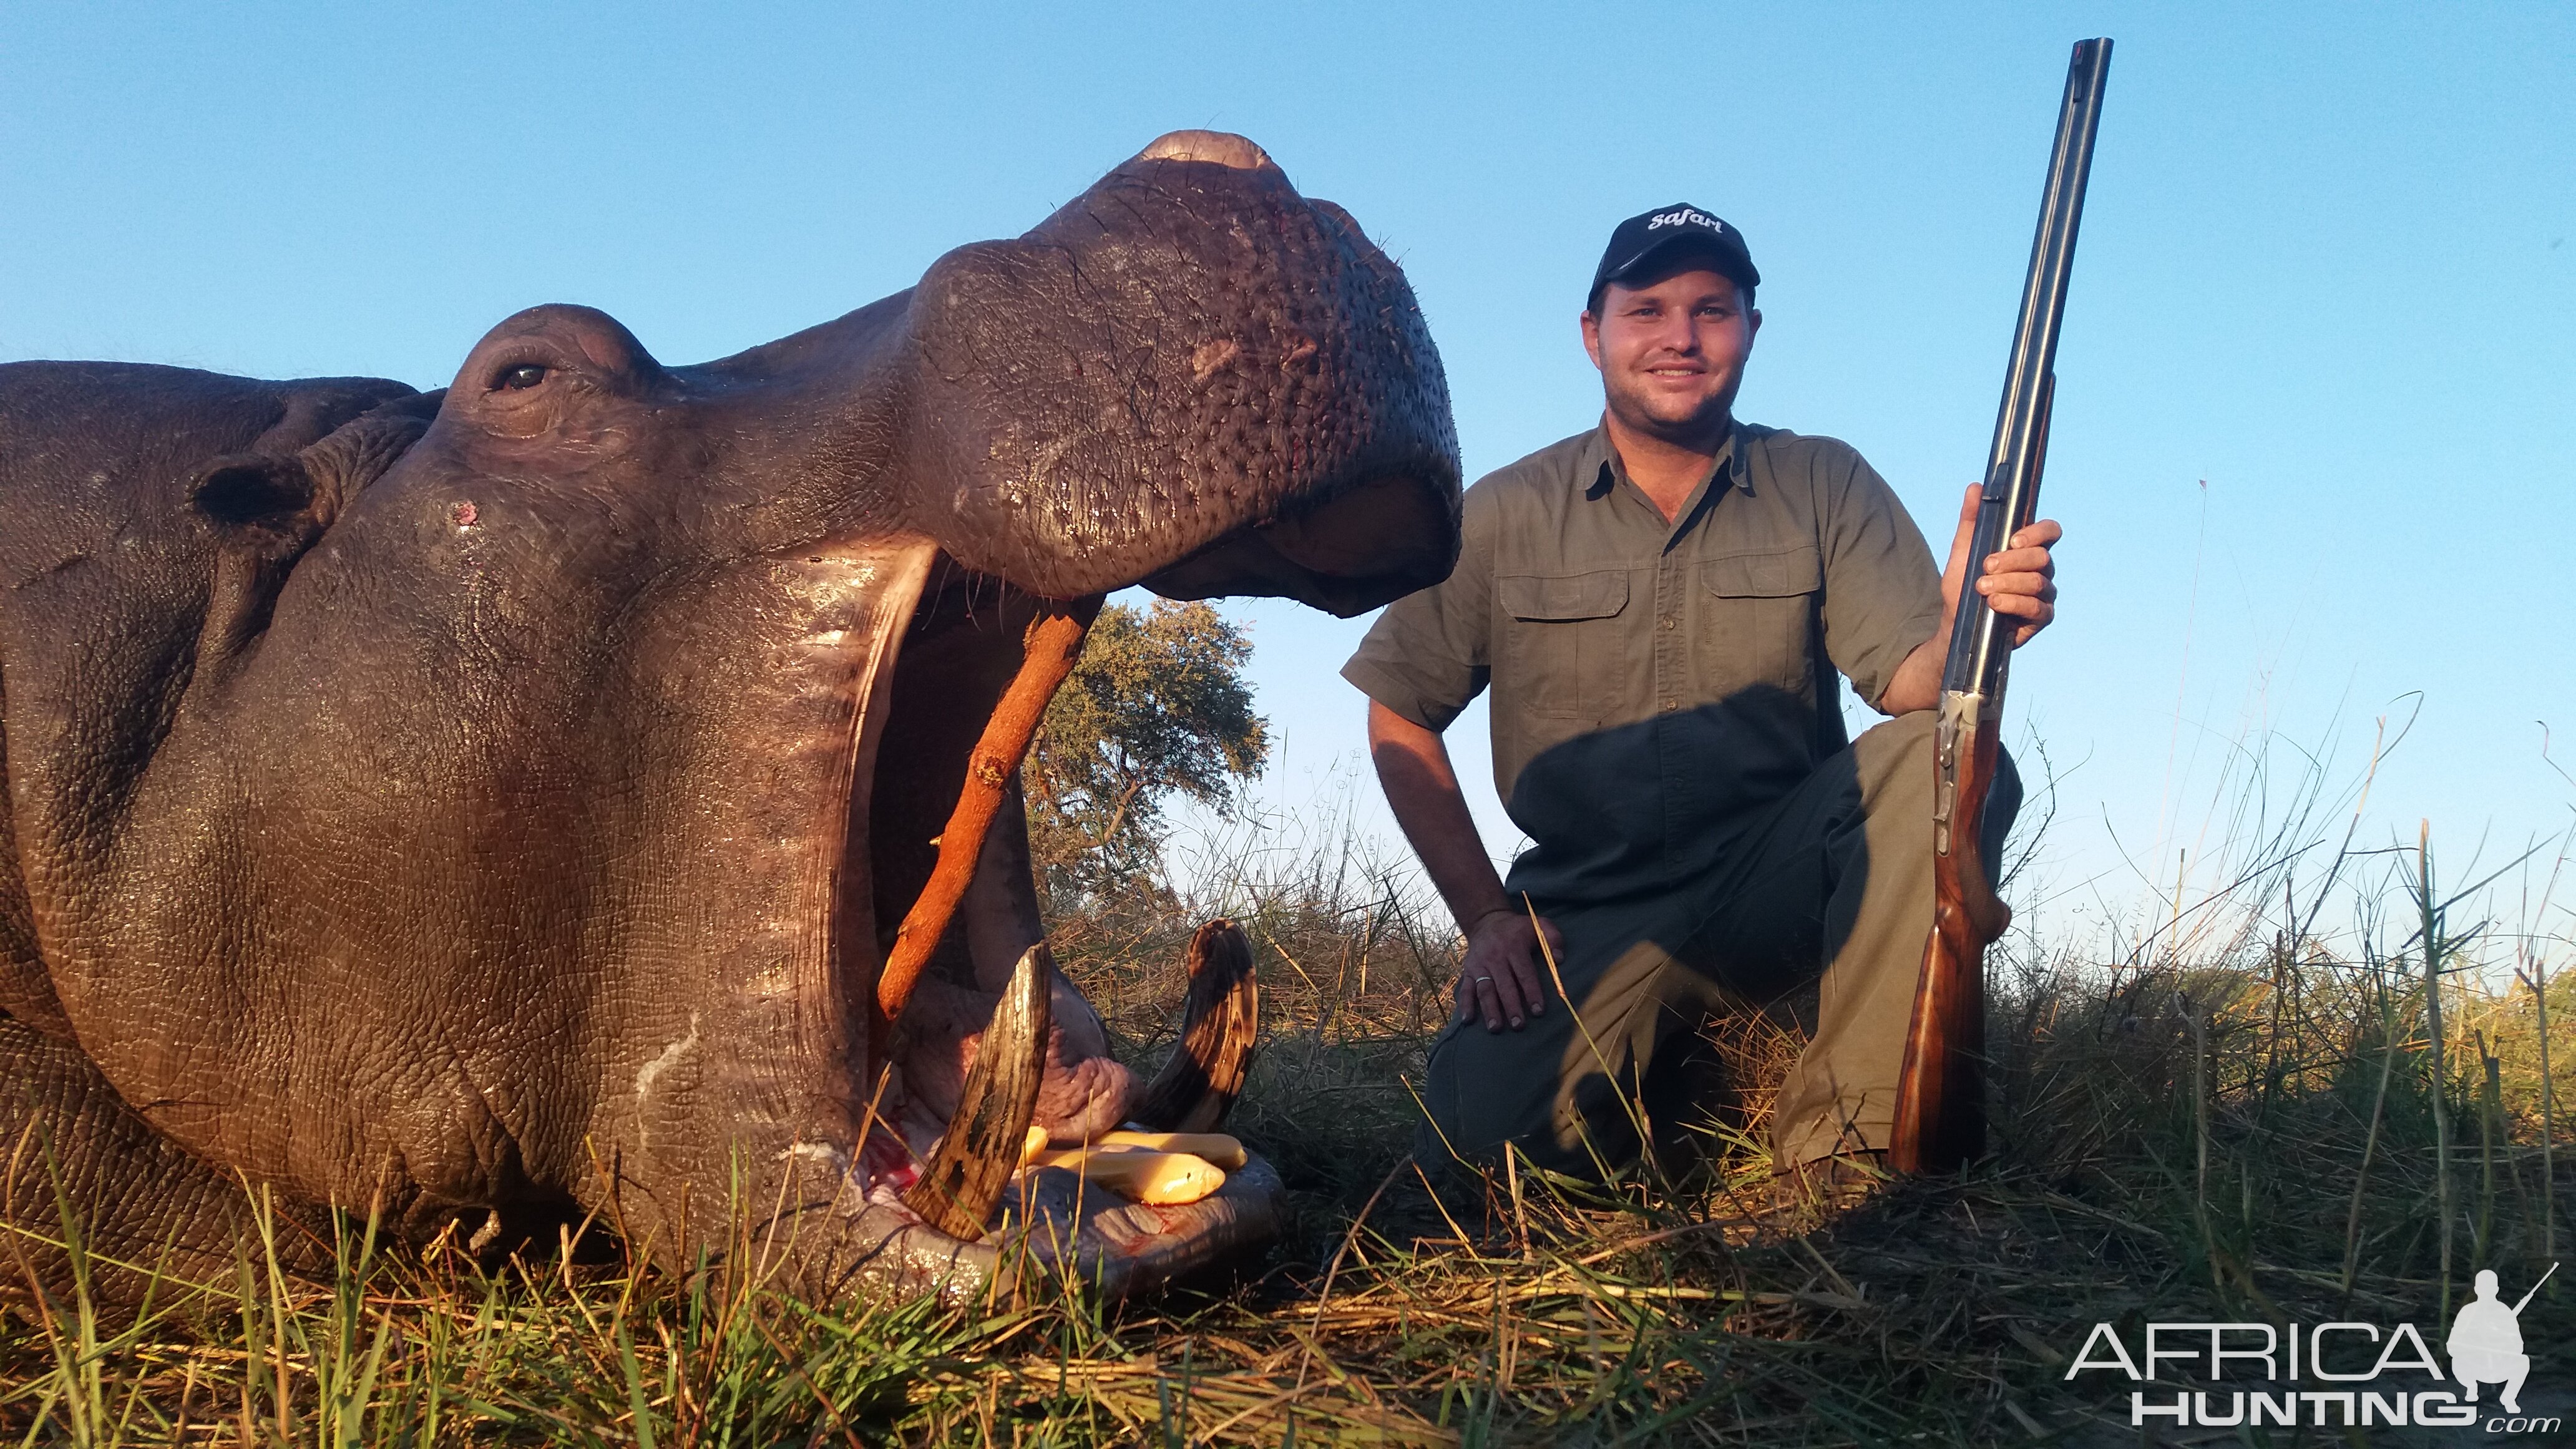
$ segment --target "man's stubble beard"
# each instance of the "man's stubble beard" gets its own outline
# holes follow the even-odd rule
[[[1722,392],[1706,400],[1683,416],[1668,418],[1657,415],[1646,395],[1605,376],[1605,405],[1613,417],[1626,429],[1679,447],[1711,448],[1724,436],[1731,423],[1731,407],[1740,388],[1740,373]]]

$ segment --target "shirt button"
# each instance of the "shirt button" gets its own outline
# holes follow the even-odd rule
[[[1677,619],[1673,616],[1667,615],[1660,620],[1660,627],[1667,631],[1677,629]]]
[[[1675,712],[1678,708],[1678,700],[1667,698],[1661,701],[1660,709],[1665,712]]]

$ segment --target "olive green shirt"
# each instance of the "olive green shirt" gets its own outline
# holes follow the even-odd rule
[[[1903,660],[1939,626],[1940,577],[1924,538],[1881,477],[1842,441],[1739,423],[1673,523],[1628,478],[1601,427],[1562,441],[1484,477],[1465,494],[1461,558],[1448,580],[1389,605],[1342,673],[1370,697],[1420,726],[1442,731],[1490,681],[1494,781],[1509,814],[1534,843],[1516,861],[1506,887],[1547,900],[1607,900],[1652,892],[1708,867],[1763,811],[1847,743],[1838,700],[1838,673],[1876,704]]]

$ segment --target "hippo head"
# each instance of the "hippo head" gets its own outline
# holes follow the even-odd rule
[[[187,998],[166,1022],[92,1050],[122,1093],[197,1154],[343,1205],[384,1193],[416,1228],[540,1208],[606,1212],[675,1261],[726,1242],[728,1215],[751,1205],[811,1288],[872,1274],[891,1284],[990,1263],[897,1199],[908,1170],[869,1135],[878,1122],[951,1144],[940,1115],[990,1110],[965,1061],[1009,1027],[1024,1051],[1034,1030],[1056,1077],[1099,1055],[1086,1008],[1045,974],[1016,811],[1006,713],[1038,653],[1062,650],[1104,592],[1140,582],[1171,597],[1277,594],[1350,615],[1444,577],[1457,551],[1459,462],[1440,365],[1406,281],[1338,207],[1304,198],[1249,141],[1187,132],[1160,140],[1021,237],[951,251],[913,289],[719,362],[669,367],[600,311],[547,305],[510,317],[476,345],[446,392],[376,404],[298,451],[241,453],[203,471],[191,496],[220,545],[192,684],[129,814],[130,851],[90,909],[126,943],[151,942],[162,986]],[[877,1009],[887,961],[910,933],[937,1005],[899,1028]],[[1057,1123],[1120,1115],[1124,1078],[1098,1071]],[[995,824],[981,840],[949,838],[979,789]],[[67,1011],[107,983],[58,968]],[[1079,1250],[1099,1276],[1121,1273],[1106,1239]]]
[[[472,351],[407,476],[432,471],[462,479],[555,478],[566,497],[545,511],[663,519],[704,535],[692,551],[789,549],[821,539],[912,535],[935,542],[955,564],[1040,596],[1067,600],[1141,582],[1176,598],[1262,592],[1354,615],[1444,576],[1454,553],[1456,451],[1440,366],[1403,277],[1337,206],[1300,197],[1266,156],[1241,138],[1188,132],[1161,140],[1019,239],[965,246],[938,260],[918,286],[839,320],[712,364],[665,369],[617,322],[587,308],[540,307],[503,322]]]

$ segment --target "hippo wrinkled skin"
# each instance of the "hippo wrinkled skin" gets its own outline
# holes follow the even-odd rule
[[[962,868],[972,875],[899,1025],[877,1011],[878,977],[933,873],[976,746],[1048,619],[1086,618],[1103,592],[1139,582],[1174,597],[1269,593],[1350,615],[1444,577],[1457,551],[1459,462],[1441,366],[1405,279],[1338,207],[1305,199],[1251,142],[1194,131],[1163,138],[1022,237],[949,252],[910,290],[722,361],[670,368],[599,311],[544,305],[502,321],[439,393],[368,378],[264,382],[141,364],[34,362],[0,366],[0,1155],[11,1279],[60,1281],[58,1181],[96,1256],[228,1282],[247,1180],[298,1223],[372,1206],[407,1240],[516,1241],[594,1211],[669,1264],[722,1256],[749,1218],[767,1261],[808,1294],[987,1286],[1011,1235],[942,1234],[905,1206],[897,1179],[941,1138],[1005,987],[1035,980],[1035,1120],[1064,1142],[1120,1120],[1139,1091],[1104,1051],[1097,1019],[1044,961],[1015,784]],[[1051,1263],[1125,1291],[1254,1235],[1276,1181],[1255,1161],[1235,1199],[1054,1231]]]

